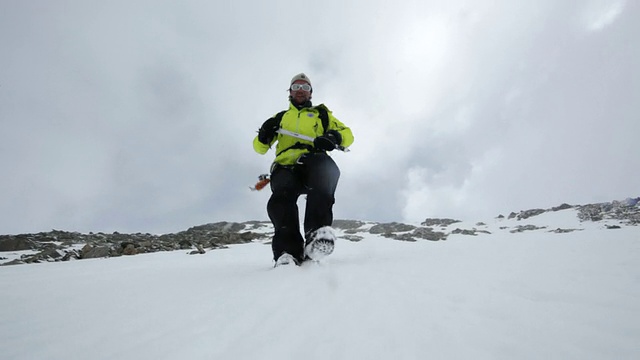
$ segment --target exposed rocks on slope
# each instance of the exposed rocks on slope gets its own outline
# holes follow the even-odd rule
[[[273,233],[270,222],[260,221],[249,221],[244,223],[220,222],[196,226],[174,234],[154,235],[150,234],[92,233],[86,234],[56,230],[34,234],[0,235],[0,252],[15,252],[28,250],[31,252],[1,265],[7,265],[53,261],[63,261],[120,256],[128,256],[147,253],[185,249],[191,249],[190,254],[203,254],[208,249],[224,248],[230,244],[248,243],[259,240],[269,240]],[[475,236],[479,234],[491,234],[488,230],[456,228],[447,234],[444,228],[461,221],[450,219],[429,218],[421,223],[421,227],[396,222],[386,223],[378,223],[353,220],[335,220],[332,226],[342,231],[341,239],[352,241],[359,241],[363,239],[362,233],[369,233],[396,240],[407,241],[427,240],[432,241],[446,240],[449,235],[456,234]],[[631,198],[623,201],[575,206],[564,204],[548,209],[533,209],[510,214],[509,219],[523,220],[552,211],[559,211],[575,208],[580,221],[595,221],[618,220],[617,224],[605,224],[607,229],[619,229],[620,225],[633,226],[640,224],[640,198]],[[547,226],[519,225],[509,231],[513,233],[529,231],[544,230]],[[583,230],[558,228],[547,232],[562,233]],[[433,226],[441,227],[443,231],[434,231]],[[500,226],[503,231],[510,228],[506,226]],[[0,260],[9,260],[3,255]],[[475,223],[480,227],[485,223]],[[504,218],[501,214],[498,218]]]
[[[225,247],[230,244],[247,243],[260,238],[266,238],[264,234],[243,230],[247,227],[258,230],[260,223],[252,222],[245,224],[225,222],[215,223],[192,227],[187,230],[173,234],[156,235],[146,234],[123,234],[116,232],[111,234],[97,233],[82,234],[77,232],[69,232],[54,230],[50,232],[31,234],[9,235],[0,235],[0,251],[40,250],[37,253],[23,256],[20,260],[9,262],[2,265],[21,263],[36,263],[46,261],[66,261],[76,259],[85,259],[132,255],[162,251],[197,248],[197,253],[204,253],[204,249],[208,248],[213,249]],[[73,245],[81,245],[74,249]]]

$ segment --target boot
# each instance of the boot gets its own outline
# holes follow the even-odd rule
[[[321,259],[331,254],[334,250],[336,237],[333,229],[329,226],[325,226],[316,230],[308,232],[306,236],[305,256],[316,261]]]

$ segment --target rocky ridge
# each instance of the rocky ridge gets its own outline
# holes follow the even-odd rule
[[[209,250],[224,248],[228,245],[255,242],[268,243],[273,233],[270,222],[250,221],[242,223],[220,222],[191,227],[187,230],[172,234],[156,235],[150,234],[92,233],[86,234],[57,230],[32,234],[0,235],[0,265],[8,265],[136,255],[162,251],[189,250],[188,254],[201,254]],[[444,241],[449,235],[456,234],[474,236],[491,233],[483,229],[485,224],[480,222],[470,228],[462,228],[458,226],[461,221],[452,219],[428,218],[418,226],[394,222],[390,223],[381,223],[352,220],[334,220],[333,227],[339,230],[341,238],[351,241],[359,241],[363,239],[362,233],[368,233],[391,239],[403,241]],[[548,209],[533,209],[510,213],[507,219],[525,220],[549,212],[553,212],[576,208],[580,222],[587,221],[616,220],[624,226],[637,226],[640,222],[640,198],[577,206],[565,204]],[[543,230],[547,228],[529,224],[519,224],[511,228],[503,227],[499,229],[517,233],[526,231]],[[557,233],[565,233],[582,229],[556,229],[547,231]],[[10,260],[2,254],[15,253],[24,252],[17,258]],[[606,225],[606,229],[617,229],[620,225]],[[499,215],[496,219],[504,219],[504,215]]]

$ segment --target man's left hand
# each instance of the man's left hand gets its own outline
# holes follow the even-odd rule
[[[338,131],[334,130],[330,130],[325,134],[314,139],[314,148],[325,151],[331,151],[335,149],[342,141],[342,136]]]

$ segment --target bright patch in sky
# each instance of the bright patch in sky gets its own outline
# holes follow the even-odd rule
[[[584,18],[588,30],[593,31],[599,31],[612,24],[622,13],[626,4],[626,0],[618,0],[616,1],[592,1],[584,12]]]

